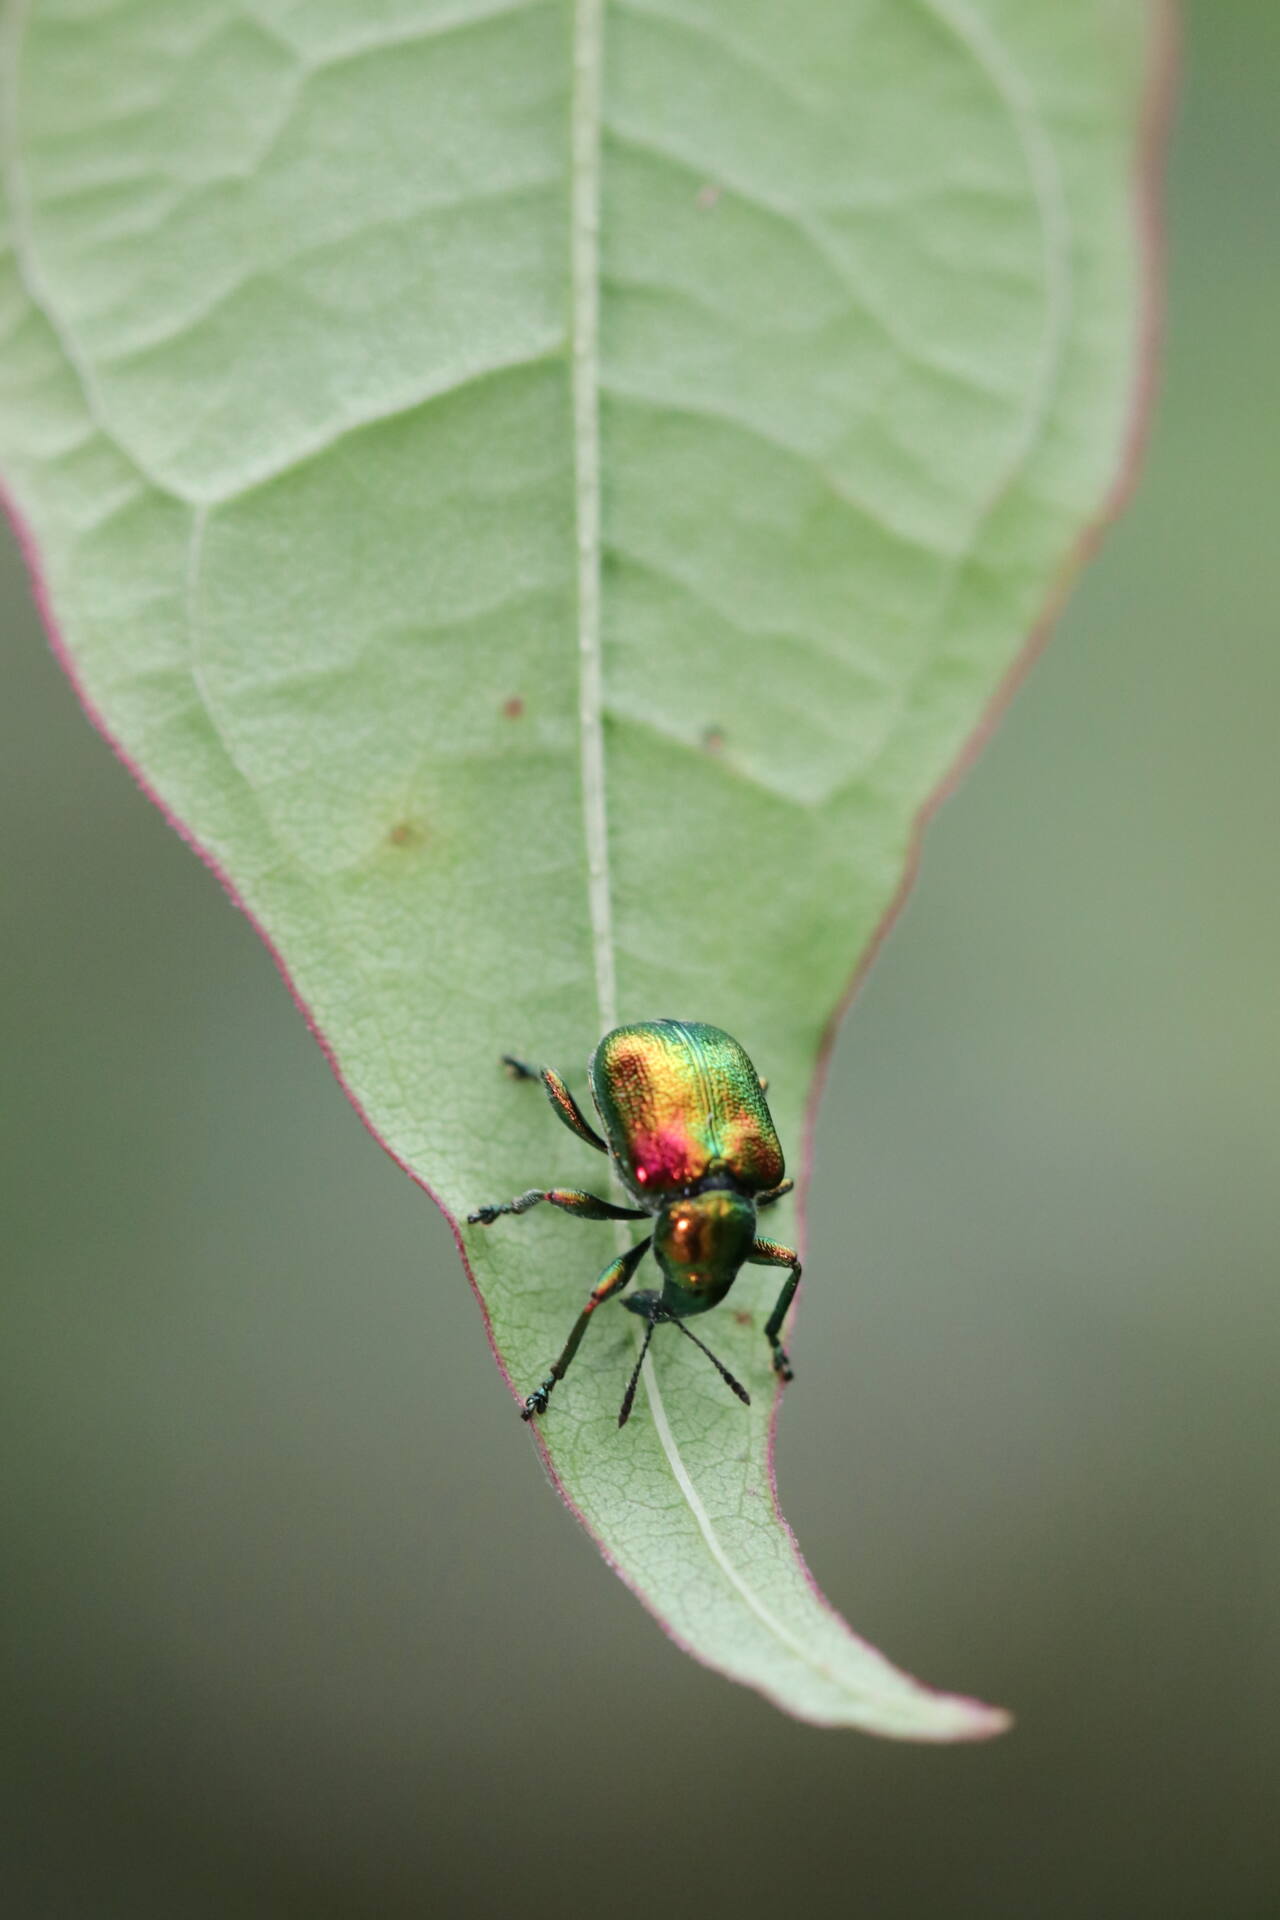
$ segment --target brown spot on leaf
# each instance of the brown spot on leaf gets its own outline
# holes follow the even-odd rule
[[[749,1311],[739,1309],[733,1311],[733,1317],[736,1323],[746,1328],[750,1328],[753,1324],[753,1317]]]
[[[426,838],[425,829],[415,821],[408,819],[402,819],[394,824],[389,831],[387,837],[389,843],[398,848],[411,848],[422,844]]]
[[[714,207],[722,195],[723,189],[719,184],[707,182],[699,188],[695,197],[697,207],[701,210],[708,210]]]
[[[504,701],[502,709],[504,715],[510,719],[518,719],[524,714],[525,706],[523,698],[518,695],[513,695]]]
[[[718,755],[723,751],[725,744],[725,735],[722,729],[713,725],[705,730],[702,737],[702,743],[705,750],[712,755]]]

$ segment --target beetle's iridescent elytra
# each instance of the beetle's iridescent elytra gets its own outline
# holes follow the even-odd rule
[[[545,1413],[550,1394],[573,1360],[594,1310],[625,1288],[650,1248],[663,1276],[662,1290],[636,1292],[621,1303],[647,1322],[644,1340],[621,1405],[619,1427],[630,1417],[643,1360],[657,1325],[672,1324],[706,1354],[736,1396],[749,1405],[749,1394],[684,1322],[722,1302],[744,1263],[789,1268],[765,1331],[775,1371],[785,1381],[794,1377],[779,1335],[802,1272],[794,1250],[756,1235],[757,1215],[792,1189],[761,1081],[742,1046],[723,1030],[703,1023],[662,1020],[617,1028],[605,1036],[591,1057],[588,1077],[605,1138],[595,1131],[556,1072],[504,1056],[505,1063],[517,1078],[540,1079],[556,1114],[578,1137],[609,1157],[637,1207],[624,1207],[578,1189],[530,1190],[507,1204],[480,1207],[468,1217],[471,1224],[488,1225],[504,1214],[520,1214],[545,1201],[583,1219],[654,1220],[651,1233],[606,1265],[545,1380],[523,1403],[523,1419]]]

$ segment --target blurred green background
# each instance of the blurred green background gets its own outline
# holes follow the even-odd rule
[[[88,729],[42,641],[16,557],[4,555],[2,770],[5,1343],[1,1360],[9,1910],[20,1920],[352,1920],[495,1911],[887,1916],[1272,1916],[1280,1912],[1276,1480],[1280,1462],[1277,952],[1280,253],[1276,239],[1280,11],[1272,0],[1190,5],[1170,191],[1170,301],[1162,389],[1141,490],[974,774],[931,829],[919,887],[842,1033],[820,1125],[807,1287],[779,1450],[782,1499],[820,1581],[857,1626],[914,1672],[1014,1706],[1015,1734],[984,1749],[918,1750],[798,1726],[675,1652],[559,1508],[501,1386],[444,1222],[361,1130],[251,931]]]

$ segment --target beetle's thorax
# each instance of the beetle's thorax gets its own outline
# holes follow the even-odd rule
[[[750,1251],[755,1238],[756,1211],[753,1199],[731,1185],[717,1183],[671,1199],[656,1213],[653,1237],[653,1253],[664,1276],[663,1303],[683,1316],[714,1306],[724,1297]]]

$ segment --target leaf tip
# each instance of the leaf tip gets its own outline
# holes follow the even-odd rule
[[[963,1703],[965,1710],[964,1731],[957,1737],[974,1741],[985,1741],[1011,1731],[1015,1724],[1015,1716],[1007,1709],[967,1698]]]

